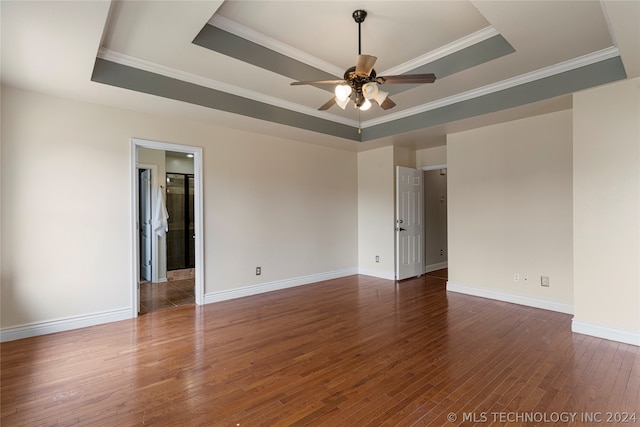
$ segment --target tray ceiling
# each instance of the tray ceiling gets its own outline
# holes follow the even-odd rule
[[[59,52],[70,57],[69,66],[90,67],[86,80],[75,86],[72,77],[61,83],[72,86],[78,97],[140,109],[208,120],[253,131],[263,131],[289,138],[358,150],[392,144],[411,145],[417,148],[442,144],[445,133],[570,107],[570,93],[638,75],[638,2],[558,1],[406,1],[265,1],[190,2],[155,1],[135,2],[2,2],[3,34],[3,83],[54,92],[55,77],[32,69],[41,58],[30,64],[28,56],[56,41]],[[375,105],[367,112],[334,106],[325,112],[316,109],[332,97],[331,87],[289,85],[292,81],[342,78],[343,71],[354,65],[358,52],[358,28],[351,15],[355,9],[365,9],[368,15],[362,26],[362,53],[378,57],[375,68],[378,75],[436,73],[437,81],[429,85],[384,85],[397,106],[386,111]],[[8,35],[24,47],[22,52],[5,43]],[[38,45],[38,37],[54,38]]]

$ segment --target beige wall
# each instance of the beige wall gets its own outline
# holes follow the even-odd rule
[[[579,329],[598,335],[598,327],[603,333],[618,332],[630,342],[640,345],[640,79],[635,79],[574,94],[574,139],[573,143],[574,161],[574,259],[575,307],[574,330],[577,322]]]
[[[203,147],[204,208],[205,294],[281,280],[357,268],[358,222],[357,154],[349,152],[217,127],[205,123],[151,115],[74,101],[2,87],[2,165],[1,177],[2,239],[1,316],[2,328],[131,309],[133,255],[131,251],[131,137]],[[255,276],[255,266],[262,266],[262,276]]]
[[[447,140],[448,190],[449,281],[453,284],[482,291],[487,297],[493,294],[534,305],[569,311],[573,303],[572,234],[572,126],[571,111],[558,112],[450,135]],[[541,275],[550,277],[550,287],[540,287]],[[514,283],[513,273],[520,274],[520,283]]]
[[[446,146],[438,146],[440,147],[435,147],[416,151],[416,167],[421,168],[425,166],[430,166],[446,164],[447,162],[446,150]]]
[[[401,166],[411,168],[416,168],[416,154],[415,150],[404,147],[394,147],[393,151],[394,161],[394,166]]]
[[[385,147],[379,149],[361,152],[358,156],[358,261],[360,273],[384,278],[393,279],[395,274],[394,259],[394,223],[395,213],[394,190],[394,147]],[[375,255],[380,257],[380,262],[375,262]]]

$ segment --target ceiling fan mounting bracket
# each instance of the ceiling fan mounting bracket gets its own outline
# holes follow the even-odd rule
[[[352,17],[354,18],[355,22],[359,24],[363,22],[364,22],[365,19],[367,15],[367,12],[364,10],[357,10],[353,12]]]

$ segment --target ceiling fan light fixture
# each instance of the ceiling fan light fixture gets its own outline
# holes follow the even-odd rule
[[[364,102],[362,104],[359,108],[361,111],[365,111],[369,110],[372,104],[371,103],[368,99],[365,98]]]
[[[348,96],[346,99],[339,99],[337,95],[335,99],[337,105],[342,109],[344,110],[348,104],[350,99]]]
[[[382,104],[388,96],[389,93],[381,90],[378,90],[377,94],[374,97],[374,98],[378,104]]]
[[[366,99],[371,99],[376,97],[379,91],[377,84],[374,82],[368,82],[362,86],[362,90],[363,94]]]
[[[348,101],[351,94],[352,90],[351,86],[347,85],[337,85],[334,92],[335,94],[337,102],[338,101]]]

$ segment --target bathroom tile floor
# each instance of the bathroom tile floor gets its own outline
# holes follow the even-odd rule
[[[195,292],[194,294],[195,279],[187,279],[183,280],[177,280],[160,283],[144,282],[140,283],[140,314],[144,314],[153,311],[161,309],[193,304],[195,303]]]

